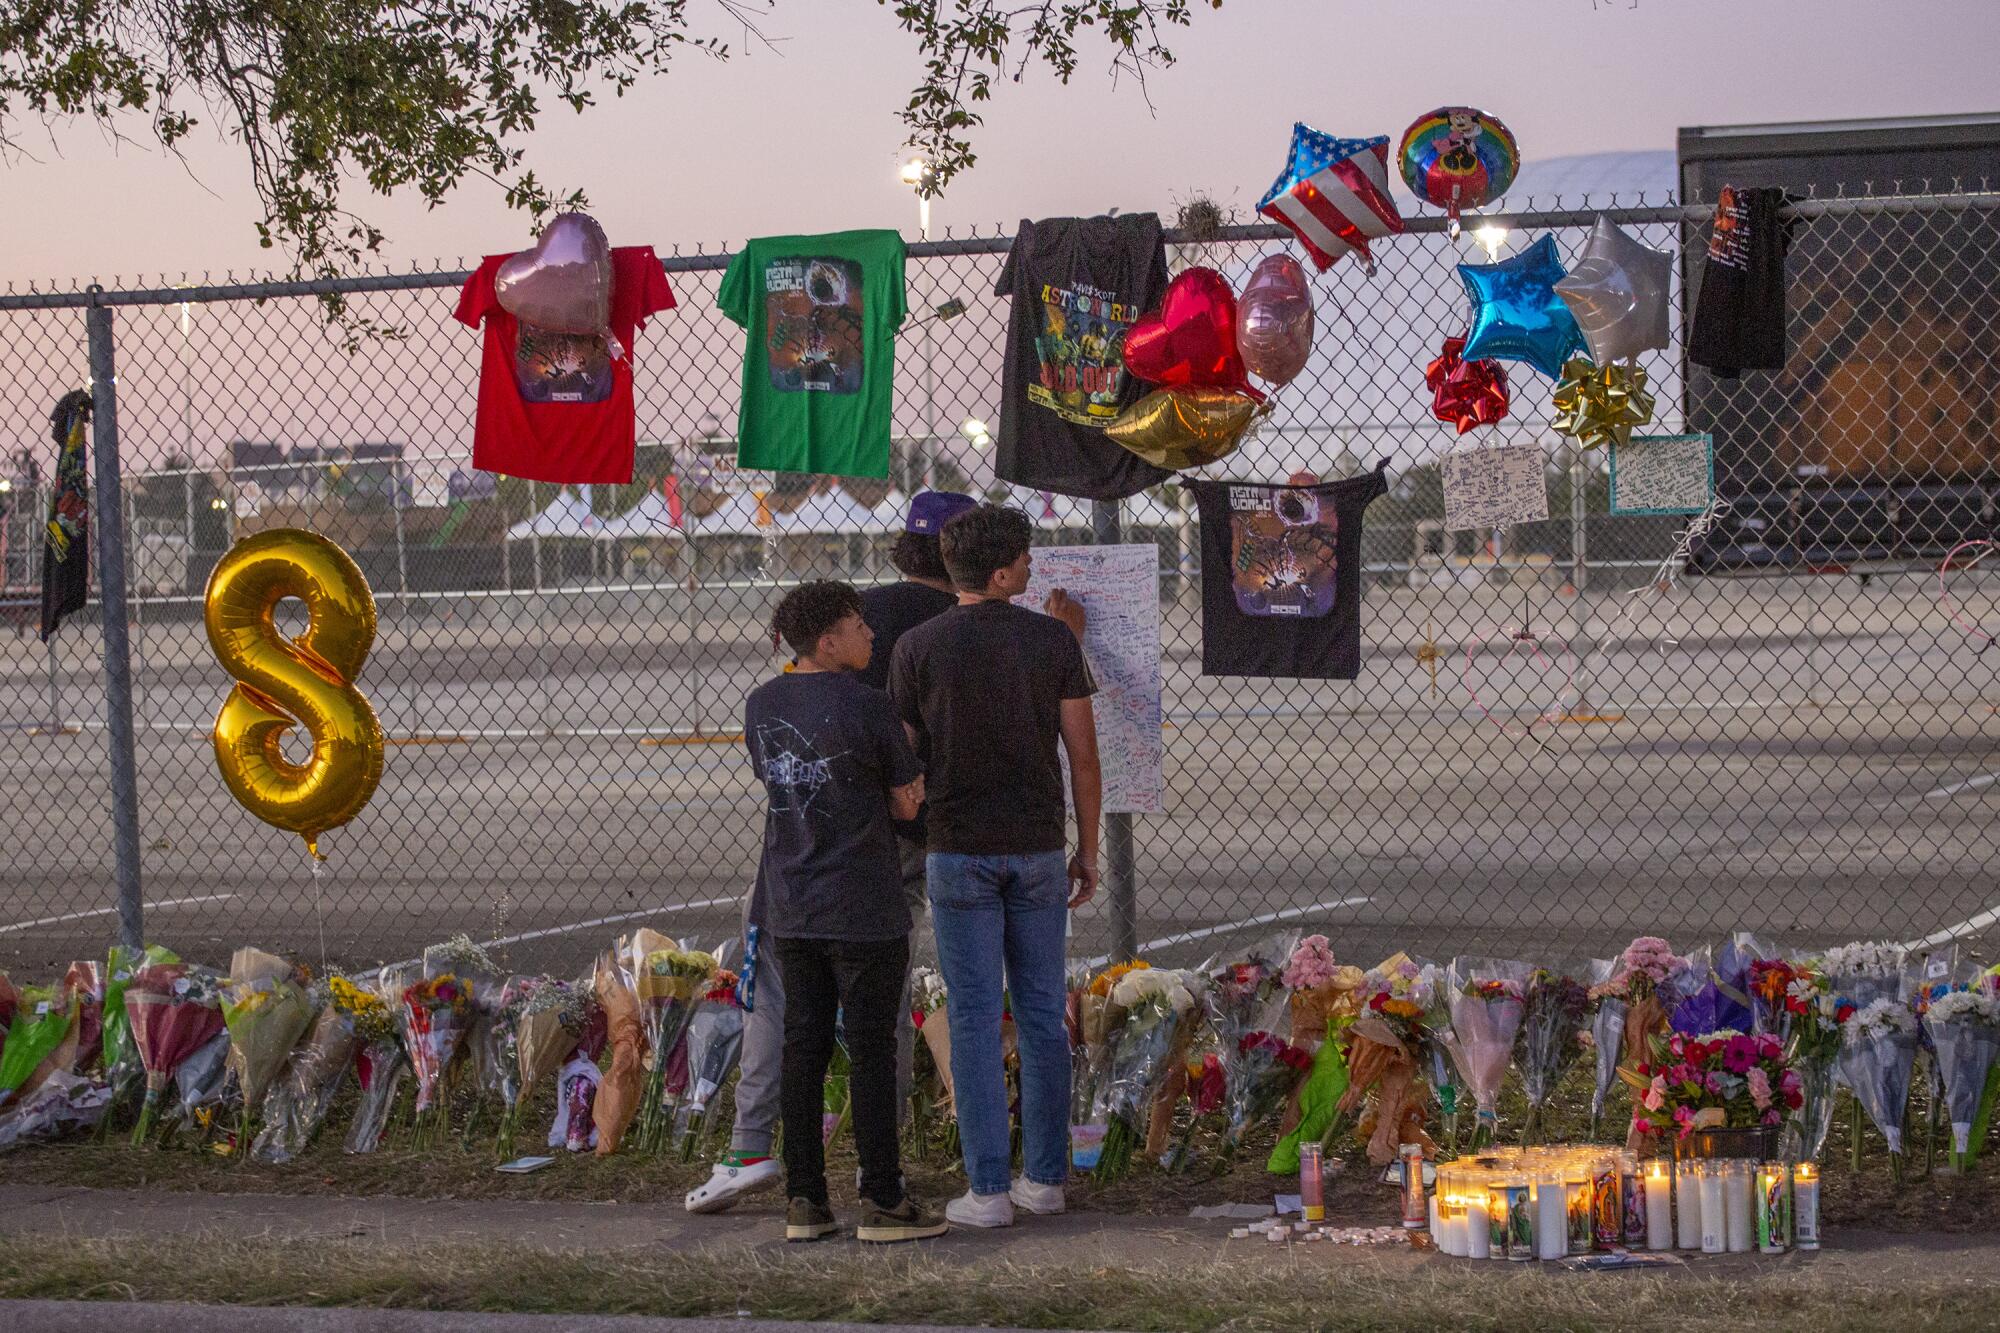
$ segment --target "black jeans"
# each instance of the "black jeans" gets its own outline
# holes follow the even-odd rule
[[[850,1060],[851,1118],[862,1171],[861,1196],[889,1209],[902,1203],[896,1049],[897,1021],[909,1021],[901,1012],[909,955],[908,936],[881,941],[855,942],[808,939],[776,939],[773,943],[785,990],[785,1019],[780,1098],[788,1197],[827,1202],[822,1125],[825,1079],[835,1045],[838,1018]]]

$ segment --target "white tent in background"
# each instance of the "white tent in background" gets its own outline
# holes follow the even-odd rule
[[[757,521],[759,514],[759,501],[748,493],[737,493],[728,497],[723,504],[706,516],[689,516],[687,534],[692,537],[731,536],[766,536],[781,531],[774,520],[776,516],[766,511],[766,521],[761,526]]]
[[[608,540],[623,539],[658,539],[666,537],[681,537],[683,533],[673,520],[672,510],[666,495],[656,488],[647,492],[640,500],[624,513],[603,522],[595,535]]]
[[[884,499],[871,511],[878,526],[892,532],[902,532],[906,521],[910,499],[899,491],[892,489]]]
[[[580,538],[593,539],[601,535],[602,522],[592,511],[588,503],[569,488],[563,488],[544,511],[509,527],[506,536],[509,541],[537,538]]]

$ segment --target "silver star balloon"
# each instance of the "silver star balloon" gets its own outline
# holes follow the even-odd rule
[[[1669,347],[1669,304],[1672,257],[1640,244],[1607,218],[1598,217],[1580,261],[1553,289],[1575,316],[1598,366],[1633,357],[1645,350]]]

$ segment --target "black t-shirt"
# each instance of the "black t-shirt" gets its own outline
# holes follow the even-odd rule
[[[1195,494],[1200,516],[1203,570],[1203,675],[1353,679],[1359,672],[1360,546],[1363,510],[1386,490],[1386,460],[1372,473],[1340,482],[1301,487],[1232,482],[1185,482]]]
[[[1782,370],[1786,359],[1786,295],[1785,258],[1795,223],[1779,221],[1779,211],[1787,200],[1782,189],[1725,186],[1718,197],[1705,267],[1688,341],[1688,358],[1723,378],[1738,378],[1745,369]]]
[[[869,588],[861,593],[863,619],[874,632],[873,653],[868,667],[855,675],[861,682],[879,690],[887,691],[891,659],[895,646],[905,632],[958,604],[954,594],[911,581],[900,581],[893,584]]]
[[[1087,499],[1110,501],[1135,495],[1170,476],[1107,438],[1102,432],[1149,387],[1125,372],[1122,353],[1127,329],[1162,300],[1169,279],[1159,218],[1150,214],[1021,221],[994,293],[1012,298],[995,469],[1001,480]]]
[[[755,774],[766,785],[767,801],[764,842],[749,920],[775,937],[870,941],[903,937],[912,929],[889,812],[888,790],[911,783],[923,771],[887,696],[866,686],[849,673],[795,672],[768,681],[751,692],[745,706],[745,739]]]
[[[1096,690],[1073,632],[1056,618],[1000,602],[988,601],[954,608],[903,635],[891,668],[891,695],[902,718],[917,729],[927,766],[928,850],[993,856],[1064,851],[1066,810],[1058,745],[1062,701],[1090,697]]]

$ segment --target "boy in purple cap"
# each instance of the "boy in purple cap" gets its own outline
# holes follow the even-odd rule
[[[736,1113],[729,1152],[713,1166],[710,1179],[686,1195],[685,1206],[689,1212],[704,1213],[725,1210],[740,1197],[775,1185],[783,1173],[771,1150],[779,1113],[784,994],[777,967],[758,966],[751,1010],[746,1019],[735,1105]],[[903,578],[896,583],[865,589],[861,594],[862,616],[875,637],[869,666],[853,674],[862,683],[886,692],[889,665],[895,645],[903,633],[958,604],[941,552],[939,534],[948,520],[978,506],[974,497],[954,492],[925,492],[914,496],[890,557]],[[915,820],[895,822],[903,887],[915,927],[921,925],[927,900],[925,835],[921,812]],[[899,1104],[907,1105],[914,1050],[914,1028],[906,1019],[897,1026]]]

